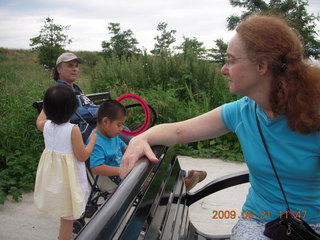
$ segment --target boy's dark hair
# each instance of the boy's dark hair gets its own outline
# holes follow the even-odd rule
[[[115,100],[106,100],[106,101],[102,103],[99,107],[99,109],[97,115],[97,120],[99,124],[105,116],[106,117],[107,117],[112,121],[119,119],[122,116],[127,116],[127,112],[125,107],[119,102]]]
[[[51,87],[46,91],[43,102],[43,106],[44,112],[49,120],[57,124],[61,124],[69,121],[72,115],[75,113],[78,106],[78,102],[76,96],[72,90],[70,86],[62,84],[58,84]]]

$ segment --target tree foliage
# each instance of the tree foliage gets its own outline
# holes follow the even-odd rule
[[[55,66],[55,62],[58,56],[64,51],[64,47],[72,42],[67,35],[63,33],[64,30],[68,30],[70,26],[65,26],[59,25],[54,23],[54,19],[47,17],[44,21],[44,25],[40,31],[40,34],[36,37],[30,39],[30,46],[39,51],[38,56],[39,62],[43,65],[51,69],[51,68]]]
[[[184,37],[184,39],[183,43],[179,46],[176,48],[182,50],[183,54],[185,58],[190,55],[196,56],[198,58],[204,58],[206,53],[206,49],[203,45],[203,42],[199,42],[196,38],[192,38],[194,39]]]
[[[224,42],[223,39],[217,39],[215,40],[214,40],[216,47],[216,48],[209,49],[208,57],[212,59],[215,62],[219,63],[223,63],[224,65],[226,55],[227,45],[228,47],[227,43]]]
[[[239,22],[245,18],[252,13],[257,12],[262,12],[272,14],[281,15],[288,19],[293,27],[299,32],[303,39],[304,44],[305,48],[305,53],[306,57],[313,57],[316,59],[320,59],[320,41],[315,38],[318,34],[316,30],[316,24],[315,22],[320,20],[320,15],[316,16],[313,14],[308,14],[306,8],[308,5],[308,0],[270,0],[268,5],[264,0],[229,0],[231,5],[234,7],[239,7],[247,9],[239,16],[237,15],[232,15],[227,18],[228,29],[231,30],[235,29]]]
[[[140,51],[137,47],[138,41],[133,37],[133,33],[130,29],[125,31],[121,31],[120,24],[121,23],[114,23],[110,22],[108,28],[111,35],[110,41],[102,41],[102,51],[104,56],[108,58],[109,57],[110,57],[114,54],[120,58],[125,57],[130,57],[136,54],[140,53]]]
[[[154,39],[156,40],[156,42],[154,46],[154,48],[151,52],[152,54],[157,55],[164,55],[171,54],[171,52],[170,45],[176,41],[175,35],[176,31],[177,30],[172,30],[168,31],[167,28],[167,23],[161,22],[160,22],[157,27],[157,32],[158,30],[161,34],[156,36]]]

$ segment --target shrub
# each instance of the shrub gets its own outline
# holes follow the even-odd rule
[[[226,80],[221,74],[218,66],[208,61],[198,59],[192,55],[187,58],[182,55],[164,58],[162,57],[149,56],[145,54],[128,59],[111,58],[97,64],[92,81],[92,88],[94,92],[105,91],[110,91],[114,98],[122,94],[130,92],[138,94],[144,97],[158,112],[159,118],[157,123],[166,122],[172,122],[184,120],[199,115],[225,103],[235,100],[239,97],[230,94]],[[237,137],[233,134],[228,134],[217,139],[182,145],[177,148],[179,153],[188,155],[208,157],[218,157],[226,159],[243,161],[241,150]]]
[[[86,93],[110,91],[114,99],[125,93],[134,93],[140,95],[157,110],[159,117],[157,123],[181,121],[206,112],[226,102],[235,100],[238,96],[230,96],[225,78],[221,74],[217,66],[207,61],[199,60],[191,55],[187,57],[180,55],[169,57],[158,57],[146,55],[135,56],[130,59],[119,59],[114,57],[105,61],[101,59],[98,53],[79,52],[78,55],[88,62],[80,67],[81,72],[78,83]],[[43,98],[44,91],[54,83],[51,77],[51,72],[46,70],[37,63],[37,52],[25,50],[11,50],[0,48],[0,132],[2,139],[0,143],[0,203],[3,203],[8,194],[18,201],[21,197],[21,190],[29,190],[33,189],[37,165],[44,146],[42,134],[36,129],[35,122],[38,115],[37,111],[32,108],[32,103]],[[210,140],[176,146],[176,150],[180,154],[204,157],[216,157],[233,160],[242,160],[241,150],[237,139],[234,134],[229,134],[222,137]],[[137,116],[144,116],[138,112],[129,117],[141,122]]]
[[[20,190],[27,190],[33,188],[35,174],[38,161],[43,148],[43,140],[41,134],[36,130],[35,123],[37,114],[36,110],[31,107],[35,99],[41,99],[46,88],[52,84],[50,77],[50,73],[35,65],[36,58],[33,52],[29,51],[11,51],[7,52],[1,49],[0,66],[0,99],[1,103],[0,108],[1,113],[0,118],[1,125],[0,130],[0,134],[3,138],[0,142],[0,203],[3,203],[7,194],[12,195],[13,199],[18,200],[21,196]]]

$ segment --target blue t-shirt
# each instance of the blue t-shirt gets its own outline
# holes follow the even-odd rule
[[[301,134],[293,131],[289,128],[286,117],[282,115],[272,119],[269,119],[261,108],[257,105],[257,113],[266,143],[283,187],[292,213],[301,215],[299,216],[309,223],[320,223],[320,131],[309,134]],[[256,103],[250,98],[244,97],[237,101],[223,105],[221,112],[222,119],[226,127],[237,134],[250,173],[250,181],[251,185],[244,205],[242,210],[244,217],[254,214],[255,218],[266,221],[270,221],[278,217],[285,211],[286,207],[283,196],[273,170],[260,136],[257,125],[255,114],[255,107]]]
[[[107,165],[115,167],[120,167],[121,160],[123,155],[123,151],[126,144],[117,136],[113,138],[109,138],[102,135],[97,131],[96,133],[97,135],[97,140],[95,144],[94,148],[90,157],[90,168],[104,164]]]

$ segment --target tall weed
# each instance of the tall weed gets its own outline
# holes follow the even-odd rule
[[[76,53],[88,63],[80,66],[80,74],[78,83],[86,93],[109,91],[114,99],[125,93],[134,93],[140,95],[158,111],[158,123],[181,121],[204,113],[224,103],[235,100],[238,96],[230,96],[226,80],[220,73],[218,66],[208,61],[200,60],[191,55],[180,55],[160,57],[151,56],[146,54],[127,59],[119,59],[114,56],[104,61],[98,53],[90,52],[80,52]],[[43,136],[35,127],[35,121],[38,115],[37,111],[32,108],[32,103],[43,98],[44,91],[54,83],[51,77],[51,72],[38,65],[36,52],[24,50],[11,50],[0,48],[0,134],[2,139],[0,143],[0,203],[3,203],[8,194],[18,201],[21,197],[21,190],[28,190],[33,188],[36,170],[40,155],[43,150]],[[216,157],[235,160],[242,159],[240,146],[233,133],[216,139],[181,145],[176,148],[179,154],[208,157]],[[138,121],[143,121],[136,116],[144,114],[138,111],[128,117]]]
[[[0,49],[0,103],[1,101],[0,110],[0,133],[2,140],[0,143],[0,203],[3,203],[7,194],[11,194],[14,200],[19,200],[21,196],[19,189],[27,190],[33,188],[34,179],[38,160],[43,148],[43,140],[41,134],[35,129],[35,122],[37,114],[35,109],[32,109],[32,104],[35,100],[41,99],[45,90],[51,83],[50,78],[50,74],[32,61],[36,61],[34,53],[30,51],[7,51],[4,49]]]
[[[199,115],[225,103],[236,100],[239,96],[232,96],[229,92],[226,79],[222,76],[218,67],[220,67],[208,61],[198,59],[192,55],[178,55],[170,57],[160,57],[150,56],[146,55],[120,60],[115,57],[110,58],[103,62],[97,64],[92,81],[92,87],[95,92],[103,91],[107,90],[112,92],[113,98],[128,92],[139,94],[145,98],[149,103],[157,109],[159,118],[157,123],[181,121]],[[236,137],[233,133],[211,141],[203,141],[182,146],[178,149],[179,153],[207,157],[218,157],[226,159],[243,161],[240,146]]]

